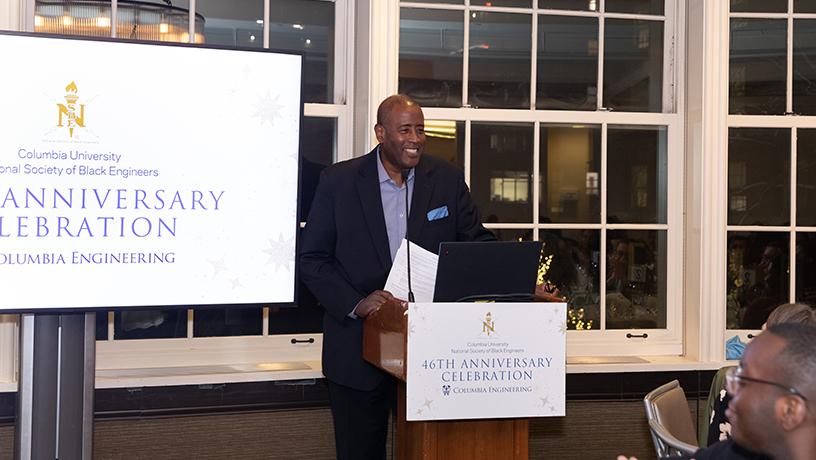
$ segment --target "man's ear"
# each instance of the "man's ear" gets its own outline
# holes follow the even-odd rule
[[[786,431],[792,431],[804,423],[807,417],[807,408],[805,402],[801,397],[794,395],[787,395],[778,399],[775,406],[776,416],[782,428]]]
[[[374,131],[375,129],[375,135],[378,141],[378,142],[382,143],[382,142],[384,138],[384,133],[385,129],[383,125],[379,124],[375,124]]]

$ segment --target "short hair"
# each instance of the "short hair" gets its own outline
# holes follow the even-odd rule
[[[814,388],[816,388],[816,327],[808,324],[794,323],[783,323],[770,326],[766,332],[785,340],[785,346],[776,358],[777,368],[782,373],[785,383],[806,392],[809,397],[814,397]]]
[[[816,312],[808,305],[800,303],[788,303],[777,306],[769,315],[766,322],[767,326],[770,326],[783,323],[793,323],[808,324],[816,326]]]
[[[392,108],[398,105],[409,106],[418,106],[420,105],[409,96],[402,94],[395,94],[384,99],[380,104],[377,111],[377,124],[382,125],[385,120],[386,116],[390,112]]]

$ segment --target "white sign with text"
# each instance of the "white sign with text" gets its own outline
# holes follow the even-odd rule
[[[565,373],[566,303],[415,303],[410,305],[408,314],[407,375],[407,421],[565,416]]]

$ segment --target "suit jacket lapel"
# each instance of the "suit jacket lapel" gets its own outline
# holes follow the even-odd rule
[[[427,162],[420,161],[415,169],[414,184],[408,223],[407,234],[408,238],[415,243],[419,244],[423,227],[427,221],[426,214],[434,186],[434,182],[432,178],[433,171],[428,166]],[[435,253],[438,248],[425,248]]]
[[[382,204],[376,161],[377,161],[376,149],[367,155],[366,161],[360,169],[356,185],[361,204],[364,217],[378,256],[384,268],[388,268],[392,265],[390,251]]]

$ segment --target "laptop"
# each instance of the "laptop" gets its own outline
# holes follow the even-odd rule
[[[534,297],[537,274],[542,242],[538,241],[512,242],[497,242],[444,242],[440,244],[434,296],[434,302],[461,302],[485,300],[508,301],[531,301]]]

